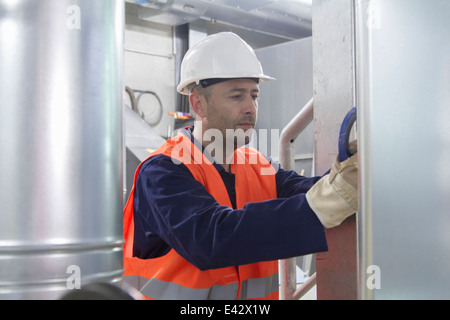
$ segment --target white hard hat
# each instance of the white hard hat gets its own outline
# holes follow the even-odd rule
[[[221,32],[207,37],[196,44],[189,49],[184,58],[181,65],[181,79],[177,89],[180,94],[189,95],[188,86],[193,83],[199,84],[201,80],[212,79],[252,78],[259,79],[259,81],[275,80],[271,76],[264,75],[261,64],[257,58],[253,49],[236,34],[229,32]]]

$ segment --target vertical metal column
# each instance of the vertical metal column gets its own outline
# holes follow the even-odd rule
[[[338,137],[341,123],[347,113],[354,105],[354,71],[353,48],[353,5],[352,0],[329,1],[321,0],[313,0],[313,74],[314,90],[315,166],[316,174],[323,174],[328,170],[338,154]],[[356,299],[357,295],[356,256],[356,219],[354,215],[347,219],[338,227],[325,230],[329,249],[327,253],[316,254],[317,290],[317,299]]]
[[[1,152],[0,175],[0,299],[57,299],[65,291],[93,281],[119,281],[122,271],[122,120],[124,1],[120,0],[13,0],[0,0],[0,148]]]

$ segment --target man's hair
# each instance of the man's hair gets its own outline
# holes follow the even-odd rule
[[[204,97],[206,99],[207,103],[211,97],[212,93],[212,91],[211,87],[207,87],[205,88],[200,85],[198,85],[195,83],[194,83],[190,85],[189,86],[188,88],[189,92],[196,92]]]

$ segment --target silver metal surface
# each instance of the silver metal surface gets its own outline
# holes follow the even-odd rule
[[[314,124],[315,128],[314,145],[315,164],[316,174],[324,174],[336,158],[338,151],[338,137],[341,124],[346,114],[354,105],[354,96],[353,77],[354,73],[352,27],[351,0],[334,1],[314,0],[313,5],[314,25],[313,46],[314,116]]]
[[[269,130],[267,135],[268,145],[266,149],[269,156],[278,162],[280,157],[279,145],[282,131],[309,101],[313,95],[312,76],[313,72],[312,51],[312,38],[306,38],[255,50],[256,54],[262,65],[265,73],[275,77],[276,81],[261,83],[260,88],[258,121],[256,127],[257,131],[264,130]],[[313,164],[313,156],[314,128],[311,122],[295,140],[293,147],[295,160],[293,169],[299,173],[303,171],[305,176],[314,175]],[[304,115],[312,115],[308,113]]]
[[[354,75],[355,71],[353,49],[353,6],[352,0],[329,1],[325,0],[313,0],[312,10],[313,14],[313,50],[314,118],[314,164],[317,176],[327,172],[338,156],[338,142],[340,128],[345,115],[355,106],[354,95]],[[352,215],[336,228],[327,229],[326,233],[329,252],[316,254],[317,292],[317,299],[356,299],[356,226],[355,215]],[[352,139],[357,138],[352,133]]]
[[[269,74],[278,80],[260,85],[259,110],[257,128],[257,132],[267,130],[267,139],[258,139],[260,151],[264,152],[280,163],[285,170],[294,170],[307,176],[313,175],[312,158],[314,129],[312,123],[313,118],[312,89],[312,38],[306,38],[261,49],[257,49],[256,53],[263,66],[265,73]],[[280,298],[284,300],[291,300],[297,285],[296,269],[297,263],[305,271],[311,269],[309,256],[305,256],[280,261]],[[260,146],[263,141],[267,141],[268,146]]]
[[[232,0],[218,0],[214,1],[202,0],[175,0],[161,1],[149,0],[140,2],[139,15],[140,19],[168,25],[176,26],[201,20],[211,21],[211,26],[217,23],[231,26],[235,26],[262,33],[269,35],[273,35],[292,40],[311,36],[311,6],[310,1],[276,0],[248,0],[244,1]],[[132,0],[126,0],[126,2],[137,3]]]
[[[450,164],[450,76],[450,21],[448,17],[450,2],[446,0],[425,1],[419,0],[380,0],[366,1],[356,0],[357,62],[357,93],[360,151],[361,196],[358,229],[359,258],[360,264],[359,299],[450,299],[450,279],[447,274],[450,267],[450,217],[449,212]]]
[[[78,280],[70,277],[80,276],[81,285],[93,281],[119,281],[122,271],[122,119],[124,3],[120,0],[80,0],[75,2],[67,0],[0,0],[0,94],[2,101],[0,112],[0,147],[1,151],[0,174],[0,299],[56,299]]]

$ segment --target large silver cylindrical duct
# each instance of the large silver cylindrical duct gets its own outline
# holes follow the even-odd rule
[[[57,299],[71,289],[75,290],[90,282],[115,282],[120,280],[122,268],[122,120],[124,4],[122,0],[0,0],[0,153],[0,299]]]

